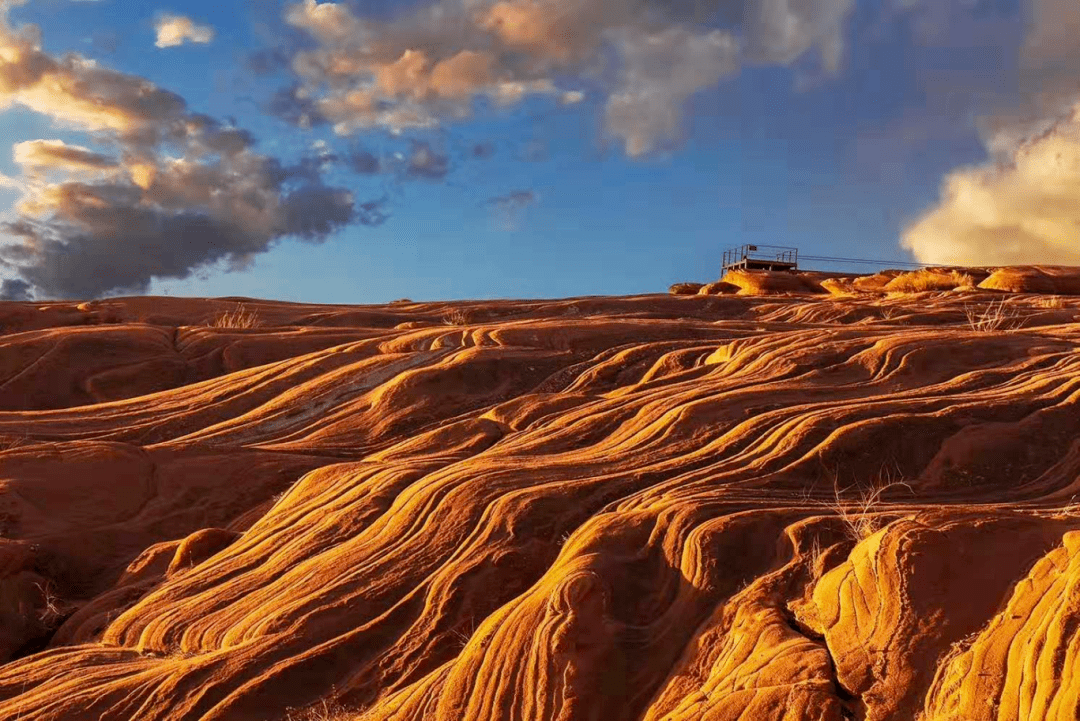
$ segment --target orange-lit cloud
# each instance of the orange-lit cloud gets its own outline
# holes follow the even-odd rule
[[[159,48],[166,48],[180,46],[186,43],[206,44],[211,43],[215,36],[215,29],[208,25],[199,24],[188,17],[175,14],[162,14],[155,21],[156,40],[155,45]]]
[[[644,155],[677,142],[683,131],[684,106],[691,96],[735,75],[744,63],[790,64],[814,52],[827,72],[837,70],[843,53],[842,30],[855,0],[750,0],[713,0],[676,4],[662,0],[480,0],[431,2],[406,15],[388,20],[357,16],[345,3],[303,0],[288,7],[286,21],[310,34],[317,46],[296,53],[292,65],[303,91],[276,97],[275,111],[304,125],[326,120],[342,135],[378,126],[397,131],[412,127],[429,127],[470,114],[472,100],[485,97],[503,105],[514,105],[529,96],[547,96],[565,104],[585,100],[587,87],[600,94],[605,106],[605,130],[632,155]],[[699,19],[738,18],[733,27],[717,27]]]
[[[925,262],[974,265],[1080,264],[1080,109],[1079,105],[1073,116],[1059,123],[1051,130],[1021,145],[1008,162],[958,170],[949,175],[943,186],[941,203],[906,230],[903,245]]]
[[[1012,105],[983,120],[984,137],[991,160],[982,166],[957,169],[943,182],[940,202],[905,230],[901,243],[924,262],[966,264],[1080,264],[1080,83],[1076,69],[1080,60],[1080,17],[1075,0],[1033,0],[1027,35],[1020,54],[1021,89]]]
[[[119,168],[119,161],[108,156],[77,145],[71,145],[59,140],[33,140],[17,143],[13,148],[15,162],[25,169],[47,170],[84,171],[94,172],[109,171]]]

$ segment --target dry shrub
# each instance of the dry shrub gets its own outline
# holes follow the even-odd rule
[[[358,714],[348,709],[336,702],[325,699],[301,711],[290,711],[284,721],[352,721]]]
[[[1065,299],[1059,296],[1052,296],[1050,297],[1046,297],[1038,298],[1033,301],[1033,305],[1038,308],[1047,309],[1062,309],[1066,307]]]
[[[852,488],[841,489],[834,483],[834,500],[827,506],[841,521],[849,538],[857,543],[871,536],[882,527],[881,508],[884,494],[895,488],[905,488],[910,492],[914,492],[908,483],[901,481],[890,481],[886,479],[870,486],[857,485]]]
[[[879,306],[879,310],[882,320],[892,320],[900,316],[902,311],[898,306]]]
[[[451,636],[454,640],[459,648],[464,649],[472,639],[476,632],[476,627],[475,620],[470,619],[466,625],[451,632]]]
[[[44,625],[49,628],[55,628],[66,614],[63,604],[56,592],[55,588],[52,581],[46,580],[44,584],[34,584],[41,594],[42,608],[39,614],[39,618]]]
[[[902,274],[888,282],[885,286],[886,290],[894,292],[919,292],[952,290],[958,288],[972,288],[976,285],[975,280],[970,274],[960,272],[956,270],[946,271],[924,269]]]
[[[1009,323],[1011,327],[1015,327],[1018,322],[1016,312],[1006,307],[1004,300],[991,302],[983,308],[973,305],[965,305],[965,313],[971,330],[982,333],[989,333],[1001,330],[1003,325]]]
[[[815,536],[806,554],[807,558],[807,568],[816,576],[823,575],[825,570],[826,555],[831,547],[827,547],[823,546],[819,537]]]
[[[25,434],[20,436],[12,435],[0,435],[0,452],[19,448],[34,445],[35,441]]]
[[[1080,501],[1077,500],[1077,496],[1073,495],[1070,499],[1068,504],[1063,505],[1061,508],[1055,510],[1053,515],[1058,518],[1062,518],[1073,519],[1080,518]]]
[[[222,312],[210,323],[210,327],[228,329],[248,329],[260,326],[261,324],[257,311],[250,311],[246,309],[244,304],[240,303],[233,311]]]
[[[469,316],[463,309],[453,309],[443,316],[442,320],[445,325],[454,326],[464,326],[468,325],[470,321]]]

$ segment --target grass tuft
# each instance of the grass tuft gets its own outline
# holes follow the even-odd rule
[[[48,628],[55,628],[64,617],[65,613],[63,608],[63,604],[56,592],[52,581],[47,581],[43,584],[37,583],[35,585],[41,594],[43,607],[39,613],[39,620]]]
[[[470,321],[469,316],[463,309],[453,309],[443,316],[442,320],[445,325],[454,326],[464,326],[469,325]]]
[[[1077,496],[1075,495],[1070,498],[1069,503],[1055,510],[1054,515],[1059,518],[1066,518],[1071,519],[1080,518],[1080,501],[1077,500]]]
[[[221,313],[210,323],[210,327],[226,329],[248,329],[260,326],[261,324],[257,311],[248,311],[244,304],[240,303],[234,310]]]
[[[1006,307],[1004,300],[990,302],[987,306],[981,308],[976,305],[965,305],[965,312],[971,331],[982,333],[992,333],[1000,330],[1005,323],[1009,322],[1012,328],[1018,324],[1016,312]]]
[[[901,309],[896,306],[879,306],[880,317],[884,320],[893,320],[901,315]]]
[[[34,445],[35,441],[26,434],[20,436],[12,435],[0,435],[0,452],[19,448]]]
[[[358,715],[336,702],[323,700],[301,711],[290,711],[284,721],[350,721]]]
[[[834,501],[827,506],[844,524],[846,536],[857,543],[876,533],[882,527],[881,508],[884,495],[892,489],[902,487],[913,493],[912,487],[905,481],[887,481],[869,486],[857,486],[841,489],[834,484]]]

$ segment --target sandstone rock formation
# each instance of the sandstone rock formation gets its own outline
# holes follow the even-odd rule
[[[0,303],[0,716],[23,721],[268,721],[328,718],[374,721],[843,721],[1065,721],[1080,711],[1080,299],[975,289],[897,294],[849,282],[843,294],[649,296],[346,307],[231,299],[132,298],[86,303]],[[218,321],[242,303],[252,322],[234,328]],[[1039,270],[1064,294],[1069,279]]]

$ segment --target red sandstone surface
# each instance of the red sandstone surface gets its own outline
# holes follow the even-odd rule
[[[1005,269],[946,280],[929,292],[889,292],[896,276],[729,279],[699,294],[349,307],[232,299],[128,298],[90,303],[0,303],[0,718],[24,721],[275,721],[280,719],[582,721],[911,721],[1062,721],[1080,718],[1080,302],[1076,278],[1061,269]]]

